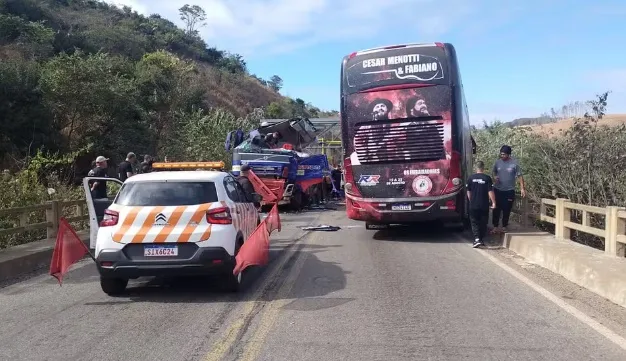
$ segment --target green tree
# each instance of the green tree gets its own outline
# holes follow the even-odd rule
[[[189,4],[185,4],[184,6],[179,9],[180,19],[185,22],[186,30],[187,34],[196,34],[198,28],[206,25],[205,21],[206,19],[206,13],[204,9],[197,5],[190,6]]]
[[[165,142],[165,138],[178,126],[176,113],[182,111],[190,111],[201,106],[202,89],[193,85],[192,78],[195,73],[195,67],[190,62],[182,60],[169,52],[160,51],[147,54],[136,65],[136,79],[141,95],[141,103],[145,111],[150,130],[152,146],[150,152],[155,155]]]
[[[53,147],[58,140],[55,136],[57,132],[52,126],[52,115],[44,105],[41,92],[39,88],[40,70],[40,65],[33,61],[12,60],[0,62],[0,159],[11,152],[26,157],[30,152],[43,146]]]
[[[114,149],[120,145],[134,140],[128,138],[133,134],[125,130],[129,124],[137,121],[137,95],[136,88],[132,75],[131,63],[120,57],[103,54],[84,55],[80,51],[70,55],[62,54],[48,61],[44,66],[40,81],[44,101],[54,114],[53,126],[61,131],[66,140],[65,149],[78,149],[90,143],[96,144],[96,149]]]
[[[243,74],[247,73],[247,64],[241,55],[237,54],[229,54],[223,58],[219,63],[220,67],[224,68],[227,71],[234,74]]]
[[[283,86],[283,80],[277,75],[273,75],[268,82],[268,86],[273,90],[278,93]]]
[[[265,111],[265,114],[268,119],[281,119],[287,117],[284,107],[281,103],[277,102],[271,102],[267,107]]]

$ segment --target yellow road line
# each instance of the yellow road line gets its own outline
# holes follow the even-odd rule
[[[308,258],[308,254],[300,252],[296,257],[298,257],[287,278],[279,290],[275,301],[271,301],[267,307],[260,320],[256,331],[244,347],[241,361],[252,361],[256,359],[262,350],[262,348],[265,344],[266,339],[274,325],[283,306],[289,303],[291,300],[287,298],[292,290],[299,275],[305,263]]]
[[[297,251],[298,246],[297,244],[283,253],[274,266],[266,276],[260,287],[255,291],[250,300],[245,302],[242,310],[237,317],[236,321],[232,323],[217,342],[215,342],[212,351],[203,359],[206,361],[221,361],[227,353],[232,349],[240,333],[245,331],[243,328],[248,318],[252,315],[257,305],[265,301],[258,301],[270,284],[278,275],[282,270],[285,265]],[[308,238],[308,234],[303,237],[302,244],[305,244]]]

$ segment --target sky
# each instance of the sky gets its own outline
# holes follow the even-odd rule
[[[521,1],[503,0],[106,0],[111,3],[128,6],[145,15],[157,13],[183,27],[177,10],[185,4],[201,6],[207,13],[206,25],[198,31],[209,45],[244,56],[250,72],[268,80],[275,73],[284,80],[283,95],[301,98],[325,110],[339,110],[340,67],[343,56],[359,50],[381,46],[407,43],[446,42],[455,45],[472,124],[477,125],[495,120],[509,121],[521,117],[533,117],[573,101],[593,100],[598,93],[610,91],[608,113],[626,113],[626,29],[626,0],[525,0]]]

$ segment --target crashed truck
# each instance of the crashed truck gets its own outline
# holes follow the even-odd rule
[[[242,137],[241,130],[229,132],[225,145],[228,152],[232,150],[232,173],[238,177],[242,165],[247,164],[274,196],[270,200],[265,195],[261,205],[268,206],[277,202],[280,205],[288,205],[294,210],[300,210],[309,204],[312,200],[321,196],[326,178],[331,172],[326,154],[308,154],[303,151],[307,146],[315,142],[317,136],[323,132],[317,129],[308,118],[293,118],[274,124],[265,124]],[[280,136],[277,143],[269,145],[264,141],[266,137],[277,132]]]

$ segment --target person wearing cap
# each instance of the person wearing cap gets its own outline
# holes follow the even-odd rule
[[[507,145],[503,145],[500,150],[500,158],[496,160],[493,168],[494,184],[494,190],[497,206],[493,209],[492,218],[493,232],[502,231],[506,231],[509,221],[510,214],[515,200],[515,193],[516,179],[519,179],[522,198],[526,196],[525,185],[521,168],[517,160],[511,157],[512,149]],[[502,229],[499,228],[500,218],[502,214]]]
[[[127,179],[135,175],[133,168],[137,162],[137,158],[134,152],[129,152],[127,155],[126,160],[120,163],[118,167],[118,179],[123,182]]]
[[[254,200],[253,194],[256,193],[252,183],[249,179],[250,166],[247,164],[243,164],[240,169],[240,175],[237,179],[238,182],[244,190],[246,197],[249,202]],[[256,203],[258,202],[254,202],[257,208],[261,205]]]
[[[108,177],[107,172],[108,163],[107,163],[109,159],[102,156],[98,156],[95,161],[96,165],[88,174],[89,177]],[[100,199],[107,198],[107,189],[105,181],[94,181],[91,185],[92,199]]]

